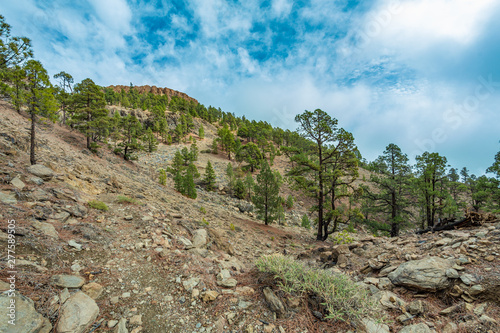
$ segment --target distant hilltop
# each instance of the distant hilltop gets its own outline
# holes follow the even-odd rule
[[[147,93],[152,93],[156,95],[166,95],[170,98],[176,96],[185,99],[185,100],[194,102],[196,105],[200,103],[195,99],[182,92],[181,92],[167,88],[163,88],[154,86],[145,85],[143,86],[133,86],[133,89],[137,90],[140,94]],[[112,88],[114,92],[119,92],[123,89],[127,93],[131,88],[130,86],[120,85],[112,85],[107,88]]]

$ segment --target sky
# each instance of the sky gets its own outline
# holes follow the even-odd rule
[[[100,85],[155,85],[185,92],[206,106],[211,105],[250,119],[269,121],[274,126],[296,130],[298,125],[293,118],[306,110],[321,109],[339,121],[339,126],[352,133],[363,157],[370,161],[381,155],[388,143],[395,143],[412,159],[425,151],[437,152],[446,157],[452,168],[466,168],[480,176],[492,163],[500,148],[500,2],[493,0],[380,0],[365,1],[333,0],[244,0],[190,0],[154,1],[132,0],[17,0],[0,2],[0,12],[11,26],[13,35],[31,37],[36,60],[41,61],[50,74],[67,71],[79,82],[88,77]]]

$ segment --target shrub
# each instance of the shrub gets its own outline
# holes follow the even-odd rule
[[[167,175],[165,170],[164,169],[160,169],[159,172],[159,184],[164,185],[166,185]]]
[[[109,209],[107,205],[104,202],[96,200],[92,200],[88,202],[89,206],[92,208],[103,211],[108,211]]]
[[[332,275],[332,274],[323,270],[316,270],[307,268],[301,263],[290,257],[286,257],[278,254],[278,255],[263,256],[257,260],[256,265],[261,272],[265,272],[273,274],[278,281],[278,285],[286,292],[313,293],[325,301],[323,304],[328,312],[327,319],[331,319],[345,321],[354,321],[367,316],[377,319],[381,318],[380,313],[375,311],[375,307],[373,303],[370,299],[367,291],[359,286],[347,276],[341,273]]]
[[[352,243],[354,239],[352,238],[347,230],[345,230],[343,231],[338,233],[333,236],[332,236],[334,243],[339,244],[347,244]]]
[[[305,213],[302,218],[301,225],[303,227],[309,229],[311,228],[310,221],[307,215]]]
[[[201,207],[200,208],[200,212],[204,214],[206,214],[206,210],[203,206]]]
[[[136,204],[137,202],[137,200],[133,198],[131,198],[127,196],[119,195],[117,198],[117,202],[123,204]]]
[[[233,223],[230,223],[230,230],[235,231],[235,227]]]
[[[287,200],[286,198],[286,203],[285,203],[287,208],[290,209],[292,208],[294,203],[294,199],[293,199],[292,195],[288,195]]]

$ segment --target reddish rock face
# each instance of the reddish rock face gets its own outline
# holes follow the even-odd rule
[[[133,88],[137,90],[140,94],[147,93],[152,93],[155,95],[166,95],[170,98],[176,96],[185,99],[185,100],[194,102],[196,105],[200,103],[195,99],[182,92],[181,92],[167,88],[163,88],[154,86],[145,85],[143,86],[134,86]],[[107,87],[112,89],[116,92],[120,92],[122,89],[126,92],[130,91],[130,86],[121,85],[111,86]]]

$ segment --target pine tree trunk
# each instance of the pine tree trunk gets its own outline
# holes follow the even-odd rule
[[[31,165],[32,165],[36,164],[35,151],[35,142],[36,144],[35,137],[35,132],[36,134],[35,127],[36,117],[35,112],[33,109],[31,112],[31,121],[30,142],[30,161]]]

